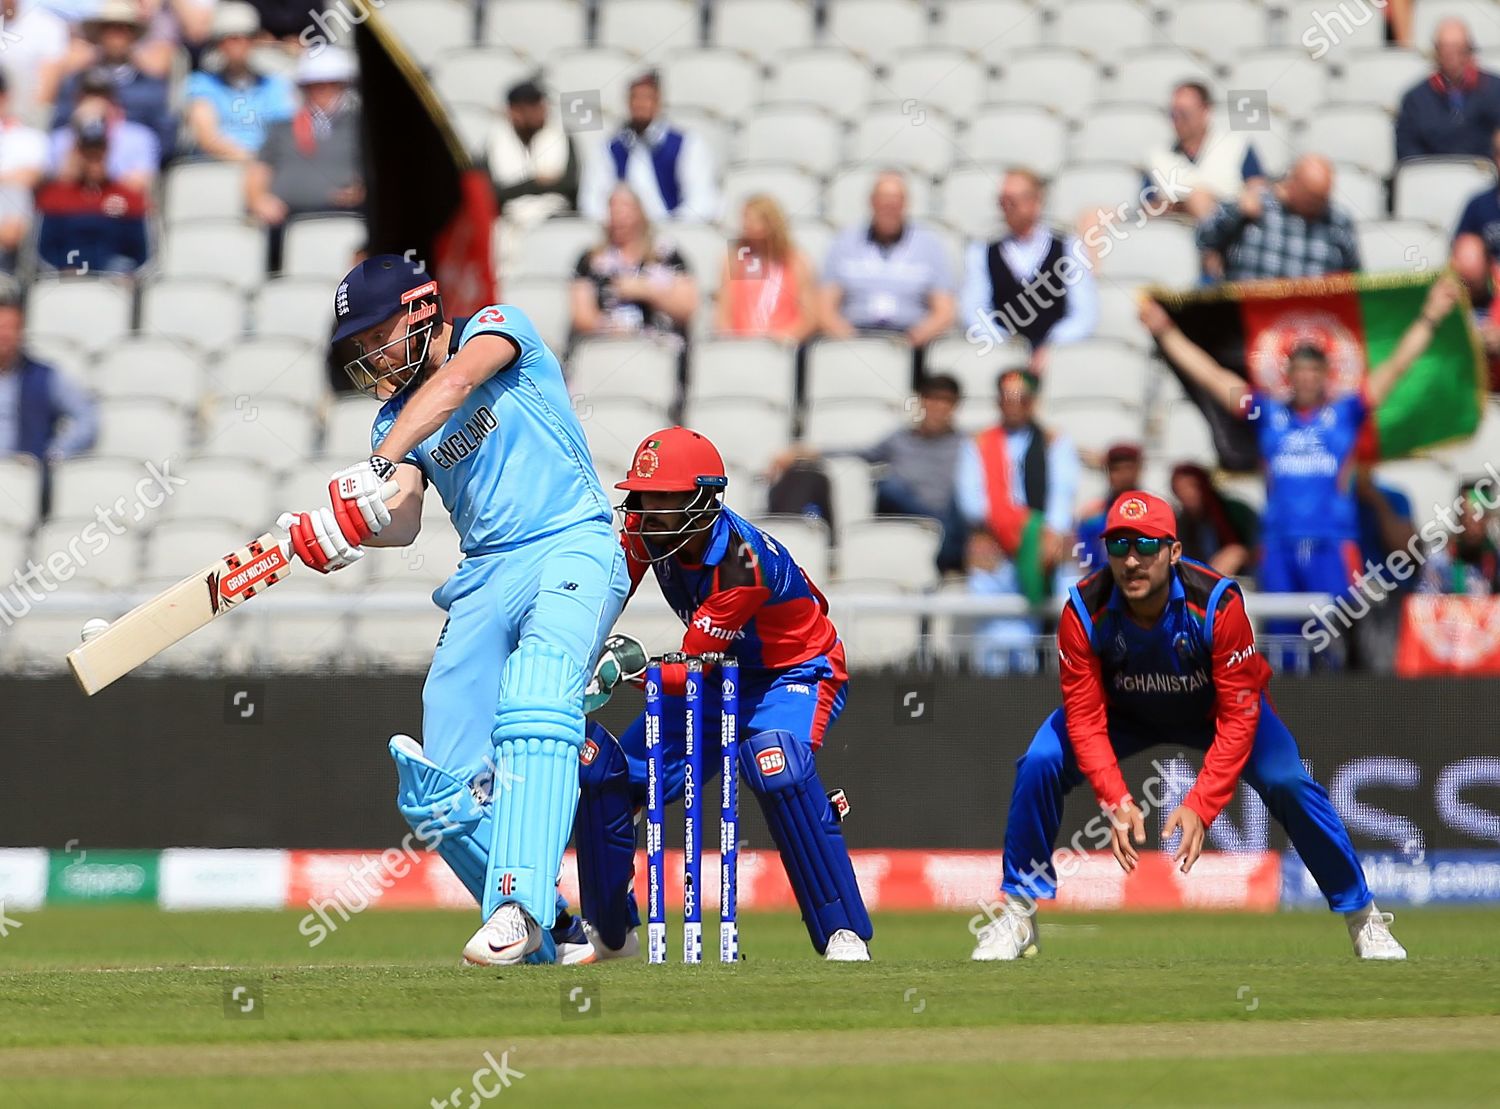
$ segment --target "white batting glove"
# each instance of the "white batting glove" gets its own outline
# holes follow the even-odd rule
[[[283,513],[278,519],[276,526],[287,529],[293,551],[310,568],[320,573],[327,573],[344,568],[363,557],[365,553],[363,548],[348,541],[341,530],[331,509],[325,507],[302,513]]]
[[[384,458],[373,456],[364,462],[347,468],[334,474],[329,484],[333,515],[345,539],[352,545],[361,545],[391,522],[391,514],[385,502],[400,491],[394,480],[395,466]]]

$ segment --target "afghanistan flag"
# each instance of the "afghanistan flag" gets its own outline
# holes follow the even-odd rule
[[[1258,390],[1282,399],[1287,395],[1286,362],[1291,349],[1309,343],[1327,351],[1335,395],[1360,388],[1369,367],[1380,365],[1395,349],[1405,331],[1417,318],[1428,290],[1439,274],[1338,275],[1328,277],[1233,283],[1183,293],[1149,288],[1146,294],[1159,301],[1185,334],[1226,368],[1247,378]],[[1363,427],[1358,455],[1363,462],[1399,458],[1421,448],[1470,437],[1478,427],[1484,408],[1487,373],[1484,355],[1465,300],[1460,302],[1441,324],[1428,347]],[[1253,425],[1234,417],[1172,367],[1211,426],[1221,467],[1231,470],[1254,470],[1260,461]]]
[[[473,164],[429,81],[385,23],[379,10],[372,8],[357,29],[356,46],[361,71],[362,121],[370,253],[406,254],[426,262],[439,284],[447,315],[458,316],[473,313],[496,299],[496,277],[490,249],[496,206],[488,174]]]

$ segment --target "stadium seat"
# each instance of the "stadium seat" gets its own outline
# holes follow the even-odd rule
[[[1172,462],[1192,461],[1212,468],[1218,462],[1209,425],[1201,412],[1191,400],[1182,399],[1171,401],[1167,407],[1161,442],[1161,455]]]
[[[232,521],[245,534],[241,542],[270,528],[281,511],[301,511],[321,502],[290,499],[283,501],[278,497],[279,483],[274,470],[266,463],[273,460],[203,457],[189,457],[171,469],[185,479],[185,484],[174,489],[159,511],[163,519],[192,520],[219,517]],[[329,474],[312,470],[321,485],[316,491],[326,499]]]
[[[828,582],[831,575],[831,535],[826,521],[813,516],[765,515],[754,518],[752,522],[767,532],[773,540],[784,548],[815,583]]]
[[[1378,108],[1394,114],[1405,91],[1430,75],[1433,66],[1420,51],[1389,47],[1357,51],[1344,57],[1340,63],[1338,79],[1330,83],[1327,99],[1343,104],[1353,104]]]
[[[1004,177],[1004,168],[995,164],[954,169],[943,175],[938,194],[938,216],[950,227],[957,229],[968,241],[987,242],[1000,236],[1004,230],[1003,218],[999,210],[997,199]]]
[[[1381,109],[1365,105],[1324,105],[1307,123],[1296,138],[1299,153],[1318,153],[1338,163],[1356,165],[1378,177],[1388,177],[1394,171],[1394,131],[1388,114]]]
[[[778,56],[775,71],[765,86],[765,101],[770,104],[809,104],[818,105],[844,119],[853,121],[862,118],[870,97],[874,79],[867,66],[842,48],[829,47],[791,51]]]
[[[245,536],[243,527],[231,519],[216,517],[160,520],[151,527],[145,549],[143,577],[171,581],[180,580],[187,572],[216,560],[244,545],[252,536]]]
[[[794,245],[804,253],[814,274],[819,273],[837,229],[817,215],[808,215],[798,218],[791,219],[791,235]]]
[[[737,159],[748,166],[763,163],[790,164],[804,171],[826,176],[839,167],[843,159],[844,128],[841,122],[813,105],[785,105],[759,110],[746,120],[736,143]],[[732,206],[726,205],[726,214],[732,221],[735,215]]]
[[[1138,308],[1135,290],[1127,283],[1118,283],[1106,277],[1095,283],[1099,298],[1100,317],[1094,338],[1115,340],[1145,351],[1151,346],[1150,337],[1138,320]]]
[[[572,279],[579,260],[583,254],[601,241],[602,233],[598,225],[579,217],[560,217],[546,220],[528,231],[520,244],[520,256],[515,275],[531,278]]]
[[[226,349],[210,363],[208,378],[211,392],[223,402],[231,404],[242,395],[253,404],[265,399],[286,401],[312,410],[318,408],[329,395],[324,348],[295,339],[271,337],[253,337]]]
[[[141,498],[137,496],[137,487],[143,480],[151,486],[148,495],[152,500],[163,495],[149,473],[138,461],[94,456],[71,459],[53,468],[51,513],[60,518],[93,518],[96,508],[109,509],[122,499],[127,507],[133,508]]]
[[[112,527],[101,523],[91,508],[86,516],[64,518],[55,516],[39,528],[31,543],[30,556],[37,564],[47,566],[54,556],[64,556],[71,571],[67,587],[78,588],[90,585],[101,588],[118,590],[134,587],[141,574],[142,525],[129,519],[130,513],[122,520],[111,513]],[[175,580],[179,580],[193,567],[203,563],[187,559],[176,564]],[[82,619],[74,617],[74,638],[70,646],[76,646]],[[60,582],[62,575],[55,567],[49,566],[50,575]],[[115,535],[115,528],[124,528]]]
[[[727,462],[739,466],[756,475],[764,473],[773,457],[786,447],[790,436],[790,417],[787,408],[766,402],[753,402],[737,398],[725,400],[701,400],[695,405],[692,415],[692,427],[715,442]]]
[[[450,122],[464,149],[475,163],[480,163],[487,155],[487,145],[493,128],[499,117],[498,110],[489,105],[469,103],[451,103],[446,106]]]
[[[1011,55],[1004,63],[1000,77],[992,87],[989,100],[1009,106],[1024,104],[1047,108],[1075,121],[1085,118],[1097,96],[1099,85],[1099,70],[1095,63],[1073,50],[1037,49]]]
[[[629,81],[644,67],[632,53],[617,49],[580,47],[553,52],[547,57],[544,71],[550,88],[559,96],[564,124],[580,136],[591,131],[595,137],[602,137],[604,130],[599,124],[610,126],[612,121],[624,119]],[[603,119],[597,122],[589,115],[596,107],[603,111]],[[670,104],[670,89],[663,93]]]
[[[585,46],[587,38],[587,11],[581,0],[484,0],[481,16],[481,44],[505,47],[540,63],[559,51]],[[553,85],[555,91],[573,91]]]
[[[822,459],[822,465],[830,483],[832,514],[840,538],[847,523],[872,517],[875,506],[874,476],[871,465],[858,456],[838,455]],[[860,446],[872,445],[882,437],[877,428],[871,428],[869,442]]]
[[[938,22],[930,28],[930,38],[933,45],[957,48],[975,57],[987,66],[994,57],[1013,56],[1041,45],[1044,33],[1045,19],[1041,9],[1022,0],[950,0],[938,6]]]
[[[1184,0],[1162,8],[1166,17],[1163,33],[1170,42],[1213,65],[1229,65],[1245,49],[1267,45],[1267,13],[1262,7],[1233,0]]]
[[[850,226],[868,226],[869,202],[874,181],[882,169],[871,165],[852,165],[836,173],[825,188],[823,198],[823,214],[838,230]],[[933,194],[930,182],[923,178],[908,175],[905,182],[908,196],[908,215],[920,219],[932,213]]]
[[[878,398],[843,398],[809,401],[804,419],[802,439],[821,451],[859,449],[871,445],[905,422],[910,422],[916,403],[910,399],[900,403]]]
[[[1467,26],[1474,44],[1479,51],[1494,51],[1500,47],[1500,23],[1493,0],[1444,0],[1441,4],[1423,3],[1414,5],[1412,43],[1426,50],[1432,43],[1437,24],[1444,18],[1460,18]],[[1378,11],[1370,21],[1380,23]]]
[[[167,339],[144,336],[125,340],[102,354],[88,380],[89,386],[100,399],[110,405],[118,398],[152,398],[176,405],[186,411],[196,406],[201,400],[205,386],[202,354],[191,345]]]
[[[568,359],[566,369],[570,392],[584,401],[620,397],[646,400],[665,408],[675,404],[679,390],[679,352],[672,343],[648,338],[621,337],[617,338],[583,338],[575,345]]]
[[[701,18],[698,6],[693,0],[597,0],[596,42],[600,47],[621,49],[648,62],[655,63],[669,50],[696,47],[701,41]]]
[[[51,333],[37,333],[28,329],[25,339],[25,345],[30,356],[51,365],[56,369],[78,381],[83,381],[97,368],[98,360],[96,354],[73,337]]]
[[[28,555],[29,542],[26,536],[17,530],[0,529],[0,579],[8,584],[13,581],[17,572],[24,569]],[[4,641],[4,636],[0,634],[0,642]],[[0,508],[0,512],[5,512],[4,508]]]
[[[504,278],[503,287],[503,301],[522,308],[543,340],[560,358],[566,349],[571,326],[571,313],[568,282],[562,280],[525,277]]]
[[[694,346],[688,386],[689,398],[687,412],[689,420],[697,401],[727,398],[752,398],[789,408],[796,400],[796,352],[794,347],[771,339],[719,337],[704,340]]]
[[[16,454],[0,458],[0,535],[29,531],[39,517],[41,498],[41,470],[29,455]],[[4,575],[4,561],[0,558],[0,575]]]
[[[198,453],[207,456],[258,459],[272,468],[280,470],[314,454],[317,425],[316,416],[304,406],[272,398],[240,394],[233,397],[224,397],[208,418]],[[369,452],[367,448],[354,456],[350,464]]]
[[[163,177],[163,220],[169,227],[189,220],[211,219],[232,220],[242,218],[245,210],[244,170],[243,163],[207,161],[175,163]]]
[[[181,340],[195,344],[206,350],[218,349],[237,339],[245,329],[245,301],[241,293],[228,284],[197,279],[153,282],[143,290],[140,332],[143,336]]]
[[[1146,404],[1150,374],[1148,359],[1139,350],[1111,340],[1092,339],[1074,343],[1051,345],[1046,375],[1042,380],[1041,400],[1044,410],[1050,412],[1053,405],[1091,400],[1112,401],[1137,409]]]
[[[242,291],[256,289],[264,281],[267,246],[265,232],[238,219],[184,221],[172,225],[168,233],[163,236],[157,256],[157,272],[160,277],[170,279],[194,279],[203,278],[224,282]]]
[[[965,51],[955,47],[934,47],[914,49],[907,43],[903,52],[888,62],[885,75],[873,91],[873,104],[913,104],[917,108],[936,106],[954,121],[971,119],[987,96],[987,76],[984,68]]]
[[[959,166],[966,168],[971,164],[1026,167],[1045,178],[1051,178],[1066,163],[1068,127],[1064,118],[1052,109],[1031,104],[991,104],[979,108],[971,117],[959,140],[961,151]],[[996,188],[991,198],[992,204],[998,193],[998,174]]]
[[[58,335],[77,340],[87,351],[94,352],[105,350],[130,331],[133,312],[133,289],[128,283],[105,277],[40,278],[31,285],[27,300],[27,329],[29,335]]]
[[[737,50],[765,63],[775,63],[789,52],[812,46],[814,23],[813,5],[807,0],[718,0],[711,5],[708,41],[711,46]]]
[[[1055,45],[1073,50],[1105,62],[1113,60],[1129,49],[1147,47],[1156,41],[1158,34],[1151,10],[1128,0],[1069,0],[1055,9],[1050,38]]]
[[[1137,227],[1132,223],[1120,228],[1120,237],[1111,236],[1101,241],[1098,266],[1101,273],[1113,281],[1122,282],[1133,278],[1145,283],[1176,287],[1190,286],[1198,280],[1201,267],[1192,225],[1168,218],[1158,218]]]
[[[1185,81],[1199,81],[1205,83],[1217,96],[1222,82],[1217,80],[1214,67],[1173,46],[1164,46],[1128,51],[1113,63],[1113,73],[1106,90],[1108,101],[1150,105],[1165,108],[1174,89]],[[1165,133],[1159,141],[1159,145],[1168,145]]]
[[[1052,182],[1046,197],[1046,213],[1051,219],[1065,227],[1072,228],[1081,216],[1093,216],[1098,210],[1112,211],[1122,202],[1133,208],[1139,200],[1142,183],[1139,171],[1127,165],[1090,164],[1083,166],[1064,168]]]
[[[1423,158],[1404,162],[1398,167],[1394,180],[1393,215],[1397,219],[1437,221],[1447,226],[1456,224],[1468,201],[1481,192],[1495,187],[1496,173],[1493,162],[1467,159]]]
[[[1042,422],[1053,431],[1068,436],[1080,451],[1103,452],[1111,444],[1123,439],[1140,442],[1144,437],[1144,426],[1140,405],[1130,406],[1118,400],[1078,399],[1048,404],[1042,415]]]
[[[924,366],[927,373],[945,373],[955,377],[960,383],[964,398],[961,411],[981,407],[988,418],[992,417],[998,377],[1004,370],[1027,367],[1030,359],[1030,347],[1024,340],[990,341],[972,341],[961,334],[942,336],[929,345],[925,355]],[[973,325],[973,321],[961,321],[966,329]]]
[[[895,339],[873,336],[864,336],[843,340],[818,339],[809,346],[806,356],[806,399],[810,405],[814,401],[874,398],[897,404],[903,403],[910,394],[912,383],[912,354],[909,346]]]
[[[504,103],[505,94],[512,85],[533,75],[536,70],[535,63],[508,49],[490,46],[486,47],[467,47],[445,52],[436,58],[432,67],[432,85],[446,103],[470,103],[497,106]]]
[[[753,110],[760,98],[762,78],[760,66],[735,48],[696,48],[673,51],[667,54],[660,65],[665,96],[673,112],[689,107],[712,113],[727,121],[752,121],[756,114]]]
[[[1109,103],[1098,106],[1073,136],[1070,147],[1072,163],[1103,161],[1145,167],[1154,149],[1166,147],[1171,134],[1170,125],[1159,106],[1141,103]]]
[[[929,28],[928,9],[921,0],[830,0],[825,4],[826,22],[823,38],[824,44],[841,46],[852,51],[873,65],[888,63],[927,39]]]
[[[344,276],[354,263],[354,254],[367,242],[367,232],[363,218],[356,216],[318,216],[293,219],[287,226],[281,272],[283,276],[317,278],[335,282]]]
[[[1375,219],[1359,223],[1359,257],[1366,273],[1379,273],[1383,270],[1403,270],[1408,273],[1442,269],[1448,259],[1448,236],[1417,219]]]
[[[1436,459],[1426,458],[1409,458],[1377,464],[1374,471],[1376,479],[1380,484],[1392,486],[1406,494],[1411,503],[1413,523],[1418,529],[1435,517],[1438,505],[1450,506],[1457,500],[1460,476],[1444,463]]]
[[[251,309],[254,333],[263,337],[282,336],[322,343],[328,342],[333,326],[333,294],[328,283],[321,279],[283,277],[270,280],[254,294]]]
[[[1328,77],[1327,68],[1311,60],[1301,47],[1243,52],[1231,67],[1227,85],[1228,89],[1265,91],[1270,109],[1295,120],[1306,120],[1314,114],[1316,106],[1324,101]]]
[[[1333,202],[1356,221],[1380,220],[1386,218],[1387,206],[1385,182],[1377,175],[1356,165],[1339,163],[1335,165]]]
[[[336,399],[331,405],[325,418],[321,455],[336,458],[358,458],[369,453],[372,446],[371,432],[379,407],[378,403],[364,396],[344,396]]]
[[[637,446],[646,436],[671,422],[667,406],[643,398],[627,397],[607,397],[595,399],[576,399],[574,408],[595,458],[623,462],[633,459]]]
[[[396,0],[381,6],[381,19],[418,63],[429,68],[443,53],[474,44],[476,35],[476,6],[457,0]]]
[[[189,439],[190,420],[179,407],[157,400],[131,400],[117,399],[100,411],[100,434],[94,450],[101,456],[159,460],[182,453],[186,449]]]
[[[928,177],[940,177],[954,159],[956,146],[952,126],[940,109],[933,105],[904,105],[869,108],[855,125],[850,137],[849,156],[856,161],[897,167]]]
[[[754,166],[731,166],[724,172],[722,183],[723,212],[726,224],[738,228],[740,210],[745,199],[754,194],[763,193],[772,195],[787,215],[810,215],[818,213],[822,182],[811,173],[791,165],[758,165]]]
[[[902,666],[909,663],[920,648],[921,618],[915,613],[861,611],[855,607],[855,597],[898,596],[906,592],[891,582],[847,581],[840,579],[837,584],[824,590],[830,605],[830,613],[837,626],[845,648],[847,664],[862,671],[870,668]]]
[[[735,122],[723,119],[718,113],[694,107],[670,108],[672,121],[684,130],[694,133],[709,149],[713,166],[718,170],[737,159],[736,148],[738,140]]]
[[[839,567],[841,580],[888,581],[908,590],[921,590],[931,587],[937,581],[936,556],[941,540],[941,529],[934,521],[916,517],[874,517],[851,522],[841,528]]]
[[[1315,61],[1336,65],[1347,63],[1353,51],[1384,49],[1386,21],[1378,6],[1351,4],[1346,8],[1329,4],[1324,0],[1298,0],[1288,6],[1284,26],[1289,29],[1288,45],[1301,45]],[[1426,44],[1429,38],[1416,40]]]
[[[410,546],[375,550],[370,558],[371,578],[383,591],[394,588],[428,593],[448,579],[457,567],[461,557],[458,533],[450,527],[424,528]]]

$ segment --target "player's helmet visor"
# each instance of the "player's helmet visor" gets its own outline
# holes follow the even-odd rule
[[[399,394],[416,380],[427,360],[434,329],[440,318],[439,302],[434,298],[415,299],[405,307],[405,327],[400,335],[382,344],[365,349],[369,333],[353,336],[342,344],[343,369],[360,392],[383,400]],[[390,334],[388,327],[383,325],[378,334]]]

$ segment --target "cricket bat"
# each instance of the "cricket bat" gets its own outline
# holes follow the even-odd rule
[[[267,533],[193,574],[123,616],[65,656],[83,693],[91,696],[259,592],[284,579],[292,569],[289,540]]]

